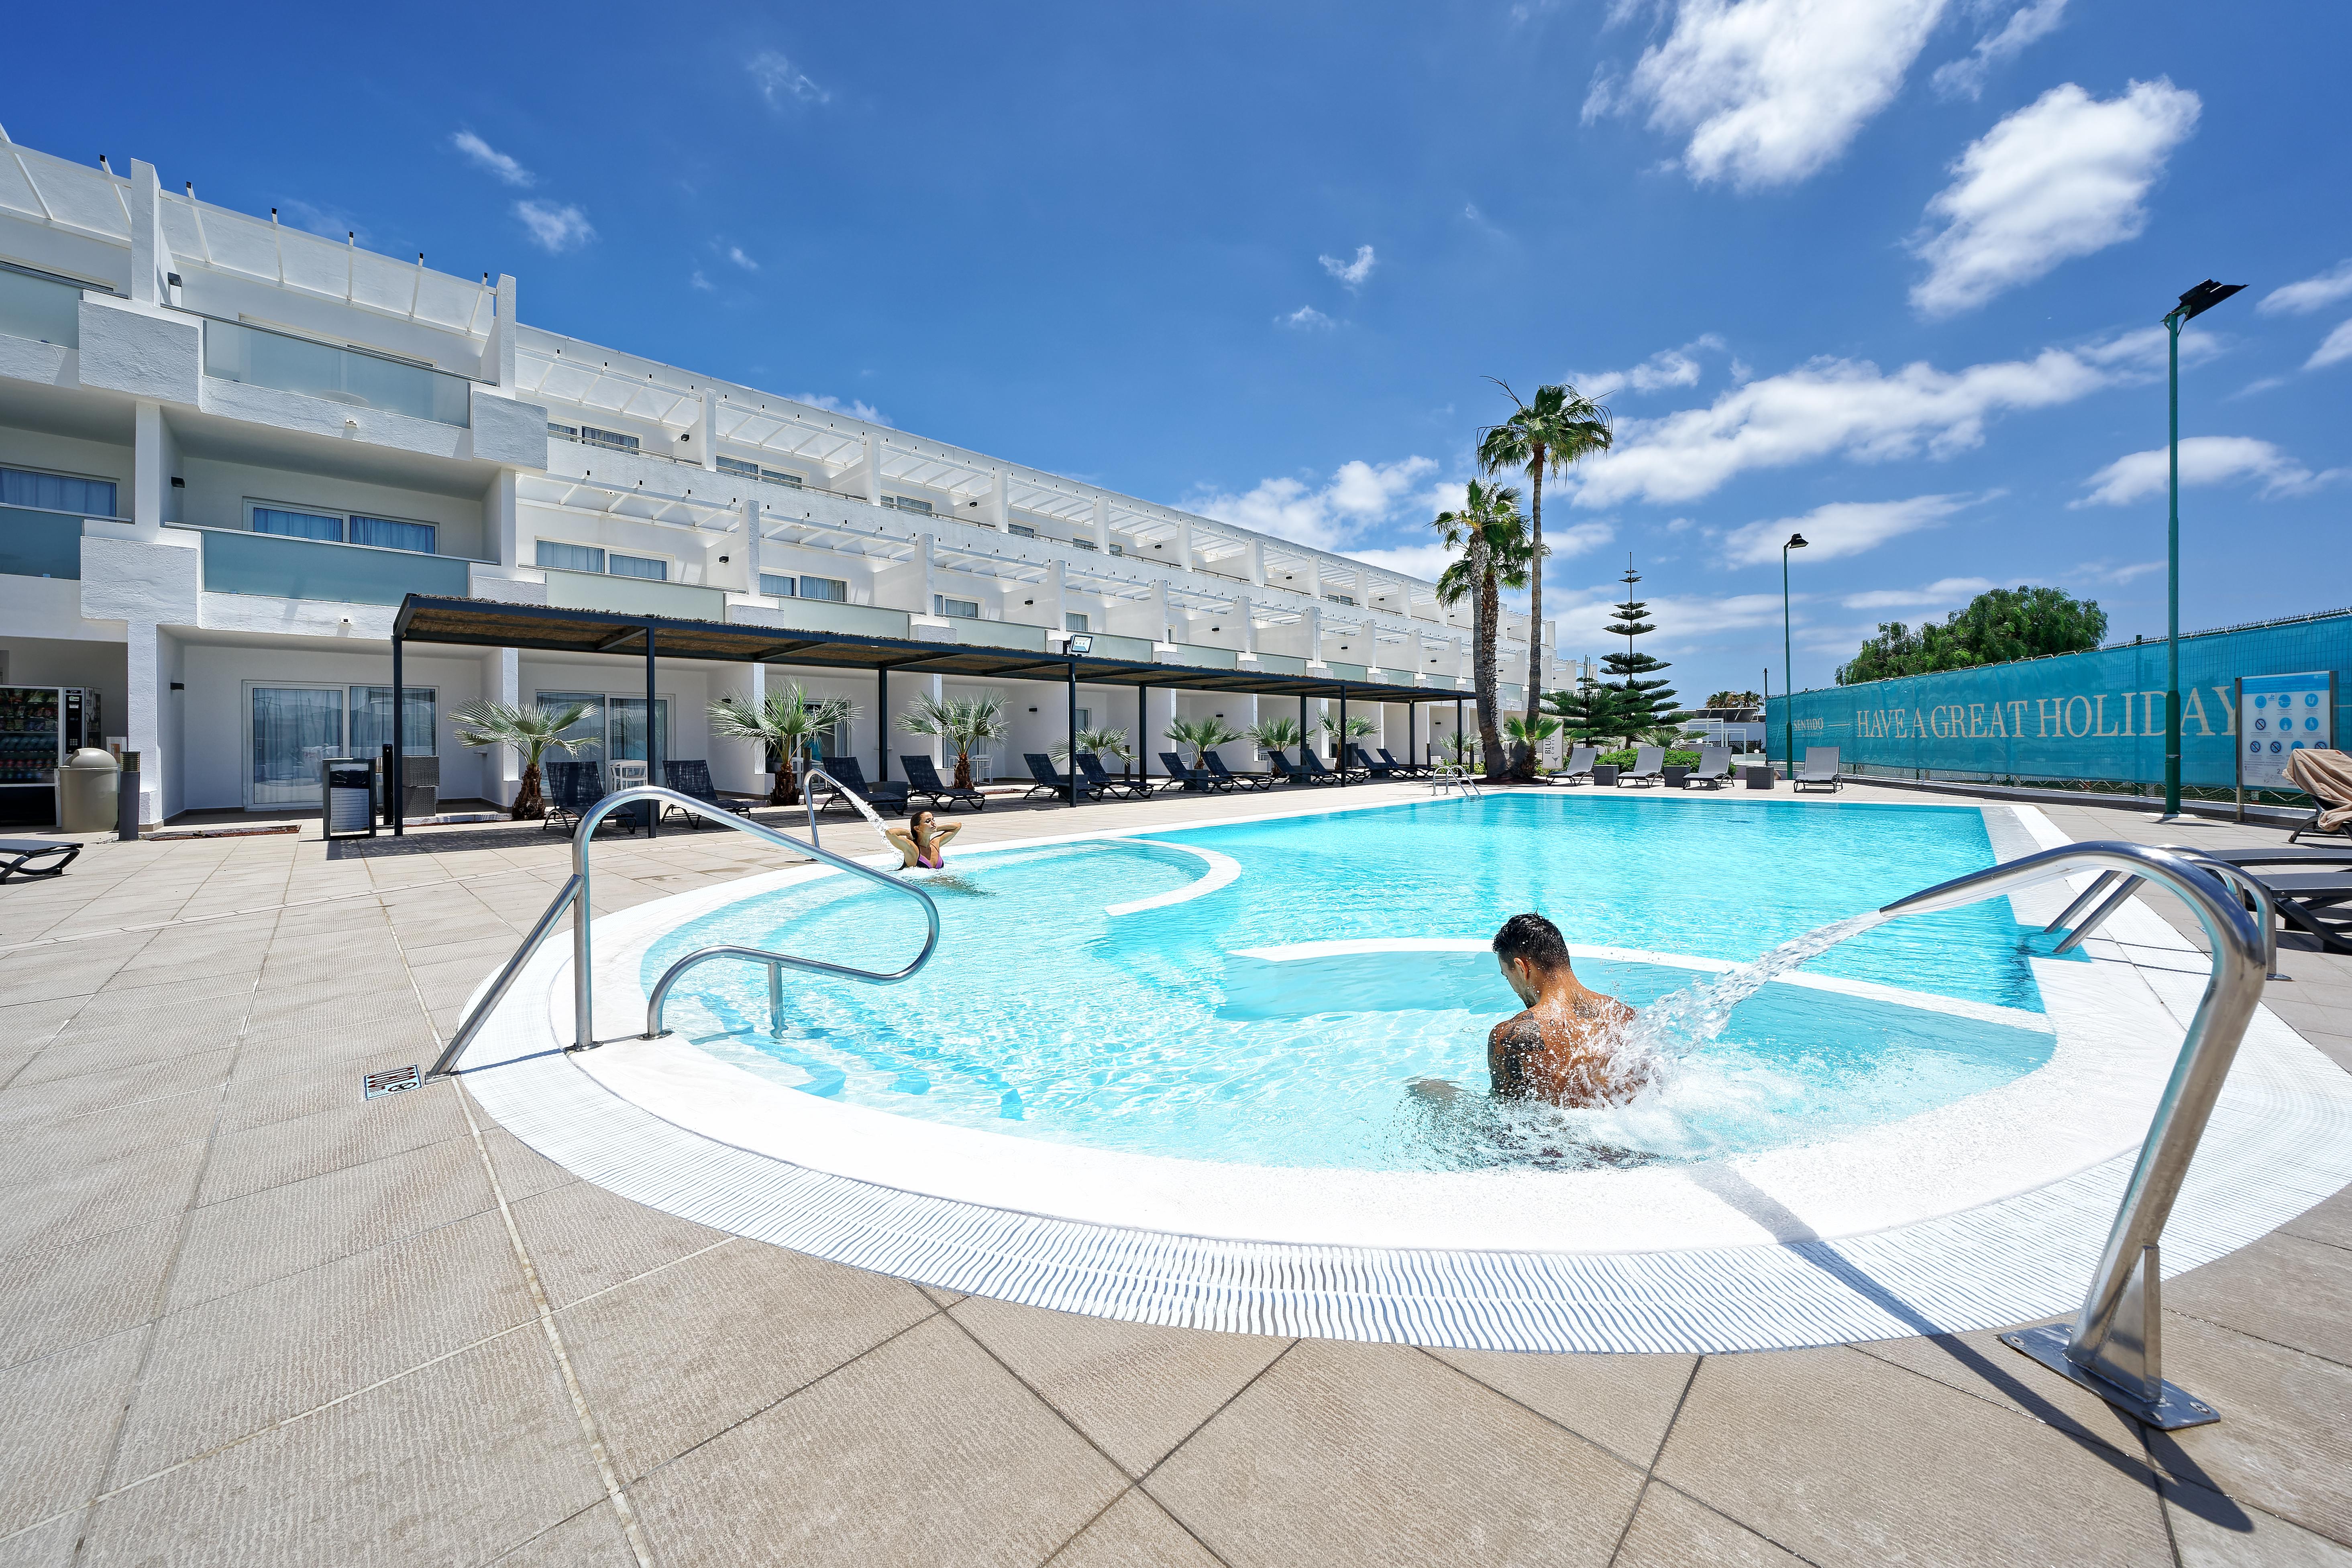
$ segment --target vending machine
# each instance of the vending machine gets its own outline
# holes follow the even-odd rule
[[[100,745],[100,694],[95,689],[0,685],[0,827],[47,827],[60,821],[58,768],[76,749]]]

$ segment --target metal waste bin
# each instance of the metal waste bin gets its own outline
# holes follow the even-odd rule
[[[616,759],[608,762],[608,776],[613,792],[646,786],[650,780],[648,764],[641,759]],[[613,813],[613,819],[625,821],[634,829],[648,826],[655,802],[642,801],[621,809]]]
[[[331,758],[322,760],[323,836],[328,839],[374,837],[373,790],[373,768],[371,758]]]
[[[59,830],[67,833],[104,832],[117,826],[121,765],[110,752],[94,747],[87,747],[75,751],[59,768]]]

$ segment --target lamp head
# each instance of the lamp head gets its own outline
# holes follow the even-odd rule
[[[1794,533],[1785,546],[1783,549],[1807,548],[1808,542],[1801,533]]]
[[[2244,285],[2222,285],[2209,278],[2180,296],[2174,313],[2184,321],[2191,319],[2242,289]]]

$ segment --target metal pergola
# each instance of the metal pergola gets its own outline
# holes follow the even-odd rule
[[[893,672],[983,678],[1060,679],[1066,684],[1070,804],[1079,804],[1076,740],[1078,688],[1082,684],[1135,688],[1139,716],[1150,687],[1295,698],[1299,701],[1303,740],[1308,703],[1334,699],[1339,704],[1340,744],[1344,747],[1349,701],[1407,704],[1414,717],[1408,752],[1418,750],[1419,704],[1453,701],[1460,712],[1460,691],[1313,674],[1293,675],[1132,661],[1094,655],[876,637],[817,629],[782,628],[410,593],[395,615],[391,639],[394,691],[404,690],[404,651],[408,643],[642,657],[646,671],[648,768],[653,761],[657,657],[872,672],[877,680],[877,780],[889,778],[888,680]],[[404,801],[403,703],[396,695],[393,706],[391,799]],[[394,808],[393,833],[403,833],[403,812]]]

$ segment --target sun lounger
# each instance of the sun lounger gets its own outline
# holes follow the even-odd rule
[[[975,810],[984,810],[985,799],[978,789],[959,789],[940,778],[930,758],[920,755],[902,755],[901,763],[907,778],[908,799],[919,796],[928,799],[935,808],[944,804],[950,806],[959,801],[970,803]]]
[[[2352,956],[2352,867],[2338,867],[2296,872],[2264,869],[2243,873],[2269,893],[2278,918],[2313,936],[2326,950]]]
[[[1643,787],[1662,784],[1664,748],[1658,747],[1642,747],[1637,748],[1635,760],[1633,766],[1621,774],[1618,782],[1621,787],[1629,784]]]
[[[1699,749],[1699,765],[1685,779],[1685,788],[1699,787],[1712,789],[1724,788],[1730,776],[1730,749],[1724,747],[1704,747]]]
[[[1381,758],[1387,762],[1398,777],[1412,779],[1426,778],[1433,770],[1429,766],[1396,759],[1389,749],[1384,747],[1377,748]]]
[[[1109,776],[1094,753],[1079,752],[1076,756],[1083,779],[1097,795],[1106,797],[1116,795],[1132,799],[1146,799],[1152,792],[1147,784]]]
[[[706,760],[665,760],[663,764],[664,782],[667,788],[722,810],[747,815],[758,802],[723,800],[717,792]],[[675,817],[687,819],[697,831],[709,824],[704,816],[673,805],[664,808],[664,821]]]
[[[2298,843],[2305,833],[2352,836],[2352,759],[2340,751],[2326,748],[2305,748],[2290,755],[2286,766],[2287,777],[2320,805],[2289,834],[2288,843]]]
[[[1839,777],[1840,749],[1835,747],[1809,747],[1801,768],[1792,781],[1795,789],[1801,790],[1809,787],[1825,787],[1834,791],[1842,789],[1842,780]]]
[[[1285,783],[1307,785],[1338,783],[1338,776],[1326,769],[1317,773],[1291,765],[1281,749],[1270,749],[1267,754],[1269,763],[1276,779]]]
[[[1071,792],[1070,779],[1054,762],[1048,754],[1029,753],[1023,756],[1035,783],[1024,793],[1024,800],[1033,799],[1042,795],[1067,800]]]
[[[1552,784],[1573,787],[1591,783],[1592,768],[1598,755],[1597,748],[1590,746],[1571,747],[1570,753],[1561,768],[1550,775],[1548,781]]]
[[[1349,748],[1357,766],[1370,778],[1376,781],[1383,780],[1395,776],[1397,772],[1396,765],[1387,761],[1375,762],[1361,746],[1352,746]]]
[[[1301,768],[1315,782],[1338,782],[1361,776],[1353,769],[1337,770],[1327,768],[1311,747],[1301,747]]]
[[[1212,773],[1230,786],[1242,787],[1263,790],[1271,789],[1275,781],[1273,774],[1239,774],[1233,772],[1222,759],[1218,752],[1211,748],[1203,754],[1205,762]]]
[[[61,875],[84,847],[80,843],[35,840],[0,840],[0,883],[15,876],[43,878]],[[35,866],[33,862],[56,858],[55,865]]]
[[[878,810],[904,813],[908,802],[908,785],[899,780],[870,781],[863,775],[861,763],[854,755],[820,758],[816,766],[838,787],[825,786],[826,798],[819,809],[828,810],[836,805],[848,806],[852,795]]]
[[[549,761],[542,765],[543,792],[548,804],[542,821],[542,830],[573,833],[583,817],[610,792],[605,787],[602,767],[598,761]],[[639,824],[634,809],[607,815],[600,825],[615,827],[633,833]]]
[[[1162,752],[1159,756],[1169,776],[1169,782],[1161,787],[1162,790],[1176,789],[1196,792],[1231,789],[1231,785],[1220,780],[1205,767],[1187,767],[1175,752]]]

